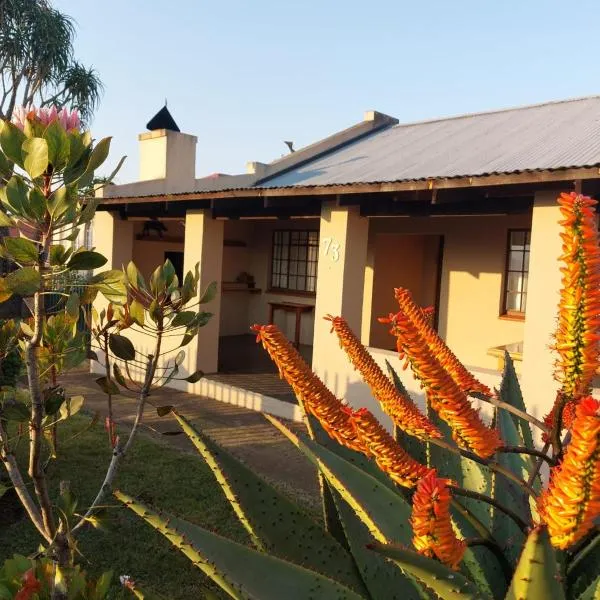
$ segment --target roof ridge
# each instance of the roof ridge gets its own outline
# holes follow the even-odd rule
[[[589,95],[565,99],[546,101],[533,104],[515,106],[511,107],[466,113],[451,116],[426,119],[411,122],[399,123],[391,127],[391,129],[447,121],[463,119],[474,117],[510,112],[520,111],[552,105],[569,103],[595,99],[600,100],[600,94]]]

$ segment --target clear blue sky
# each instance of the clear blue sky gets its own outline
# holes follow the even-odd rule
[[[197,175],[243,172],[248,160],[269,161],[287,153],[282,140],[293,140],[297,148],[360,121],[365,110],[375,109],[397,117],[403,122],[600,93],[600,48],[597,42],[600,4],[597,0],[424,0],[408,2],[403,0],[173,0],[166,2],[155,0],[55,0],[53,4],[74,18],[78,27],[76,57],[97,68],[106,88],[93,124],[94,137],[114,135],[112,158],[125,154],[129,156],[118,182],[135,181],[138,168],[137,135],[168,97],[168,106],[183,132],[198,135]]]

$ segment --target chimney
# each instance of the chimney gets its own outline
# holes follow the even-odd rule
[[[196,145],[198,137],[181,132],[165,105],[148,123],[147,127],[150,131],[138,135],[140,159],[139,180],[143,181],[163,179],[176,186],[191,189],[195,180]]]

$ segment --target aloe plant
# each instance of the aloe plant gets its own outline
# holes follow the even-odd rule
[[[341,317],[328,317],[344,351],[396,428],[392,436],[366,408],[353,409],[334,397],[275,326],[255,326],[257,336],[293,389],[306,415],[307,434],[294,432],[274,417],[264,415],[318,469],[323,497],[323,526],[219,446],[181,415],[172,413],[211,470],[251,540],[252,547],[244,547],[179,518],[160,513],[120,491],[114,496],[165,536],[230,597],[238,599],[322,598],[405,599],[600,599],[600,532],[596,524],[600,513],[600,403],[590,396],[591,378],[599,366],[600,256],[593,200],[574,194],[559,197],[563,215],[564,273],[555,349],[559,356],[555,374],[560,386],[554,406],[543,422],[527,413],[514,366],[508,353],[500,388],[492,391],[471,375],[431,327],[430,312],[415,305],[408,290],[396,289],[399,312],[384,319],[397,339],[398,351],[426,392],[426,413],[420,411],[391,365],[386,376]],[[491,414],[484,420],[472,399],[489,404]],[[549,483],[543,482],[539,472],[544,461],[550,468]],[[533,443],[538,436],[543,440],[541,449]]]

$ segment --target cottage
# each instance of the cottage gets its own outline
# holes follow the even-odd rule
[[[393,287],[409,287],[418,303],[434,306],[437,329],[460,359],[486,383],[496,385],[505,348],[517,362],[529,407],[539,416],[551,405],[556,387],[552,375],[552,357],[547,350],[554,327],[560,280],[557,194],[574,190],[591,196],[600,193],[600,96],[407,124],[377,112],[368,112],[360,123],[270,163],[249,162],[246,174],[195,178],[195,136],[181,133],[170,115],[154,119],[149,132],[140,135],[140,181],[107,187],[94,224],[94,244],[109,257],[109,265],[116,269],[133,259],[145,275],[168,257],[183,272],[199,261],[202,286],[217,280],[220,292],[209,308],[215,317],[188,350],[186,369],[215,374],[195,384],[187,384],[185,389],[297,419],[299,411],[250,381],[260,352],[250,347],[249,326],[273,319],[297,344],[327,385],[339,396],[374,409],[368,391],[346,359],[323,316],[343,314],[380,363],[387,359],[399,366],[393,350],[394,340],[376,318],[395,310]],[[418,393],[418,384],[409,380],[408,387]]]

